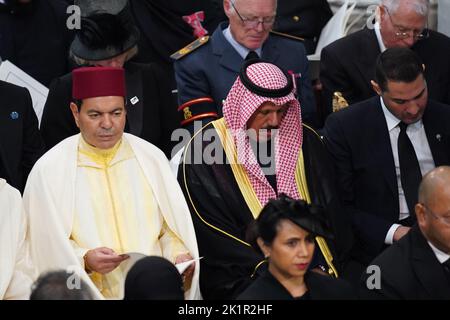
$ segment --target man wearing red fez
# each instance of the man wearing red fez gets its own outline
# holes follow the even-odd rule
[[[81,133],[64,140],[44,155],[34,167],[29,177],[24,196],[24,207],[29,216],[29,237],[32,244],[31,254],[39,273],[53,269],[76,270],[89,284],[97,298],[122,298],[128,253],[137,252],[147,255],[163,256],[176,264],[199,256],[194,230],[186,202],[164,154],[153,145],[133,135],[124,133],[126,112],[124,103],[126,94],[123,69],[108,67],[88,67],[74,70],[72,74],[73,80],[71,110]],[[185,280],[186,298],[193,299],[200,298],[198,282],[199,268],[193,265],[184,272]]]

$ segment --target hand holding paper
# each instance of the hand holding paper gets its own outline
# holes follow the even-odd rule
[[[97,272],[102,274],[106,274],[112,271],[121,264],[121,262],[129,258],[129,255],[117,255],[112,249],[105,247],[100,247],[87,251],[84,257],[86,269]]]
[[[204,257],[200,257],[200,258],[188,260],[188,261],[178,263],[175,265],[177,268],[180,274],[184,274],[182,273],[192,264],[196,265],[195,264],[196,262],[203,258]]]
[[[192,262],[188,264],[188,265],[183,272],[180,272],[180,274],[182,274],[184,280],[188,279],[189,281],[193,274],[195,267],[195,263]],[[184,254],[182,254],[177,256],[175,261],[175,265],[177,265],[180,263],[185,263],[193,260],[192,256],[188,253]]]

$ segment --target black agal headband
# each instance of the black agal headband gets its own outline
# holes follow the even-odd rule
[[[284,97],[288,95],[292,92],[293,88],[292,78],[282,70],[283,74],[286,76],[287,82],[286,86],[282,88],[276,89],[269,89],[261,87],[252,82],[250,78],[247,75],[247,68],[251,65],[257,63],[271,63],[258,59],[252,59],[245,61],[240,70],[239,77],[244,86],[250,91],[258,95],[259,96],[271,98],[279,98]]]

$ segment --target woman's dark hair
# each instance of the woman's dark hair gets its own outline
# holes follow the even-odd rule
[[[256,249],[261,252],[256,240],[259,236],[267,244],[271,244],[277,235],[280,223],[284,220],[288,220],[311,233],[314,237],[318,235],[328,238],[332,238],[332,234],[328,229],[325,218],[325,213],[323,208],[317,205],[309,204],[302,200],[295,200],[282,193],[277,199],[272,199],[265,205],[257,219],[250,225],[247,234],[247,241]]]
[[[383,92],[387,91],[387,82],[392,81],[410,83],[417,79],[418,75],[423,74],[423,66],[419,56],[415,52],[408,48],[389,48],[378,56],[376,63],[375,75],[375,79]]]
[[[136,262],[127,274],[125,282],[125,289],[124,300],[184,300],[184,293],[182,277],[173,263],[162,257],[156,256],[148,256]]]

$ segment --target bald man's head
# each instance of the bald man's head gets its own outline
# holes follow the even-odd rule
[[[423,178],[421,183],[419,187],[419,202],[421,203],[428,204],[428,202],[433,200],[432,195],[441,190],[441,192],[445,192],[445,186],[448,186],[450,182],[450,166],[441,166],[432,170],[426,174]]]
[[[450,254],[450,166],[442,166],[432,170],[424,176],[419,188],[419,202],[415,208],[418,223],[421,230],[426,239],[439,249]]]

